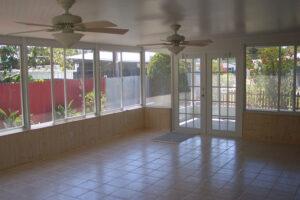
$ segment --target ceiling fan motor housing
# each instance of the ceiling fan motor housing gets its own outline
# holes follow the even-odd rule
[[[74,26],[72,25],[80,23],[82,22],[82,18],[80,16],[74,15],[67,13],[53,17],[52,22],[53,25],[55,26],[69,26],[67,25]],[[63,28],[65,27],[61,27]]]
[[[178,43],[178,45],[185,40],[185,37],[181,35],[177,34],[173,34],[173,35],[167,37],[167,41],[172,43],[173,44],[177,45]]]

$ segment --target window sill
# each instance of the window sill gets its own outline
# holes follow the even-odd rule
[[[279,115],[300,115],[300,113],[298,110],[297,112],[295,111],[296,112],[292,111],[280,111],[272,110],[268,111],[264,110],[257,110],[253,109],[249,110],[245,109],[247,110],[244,110],[244,112],[249,113],[255,113],[264,114]]]

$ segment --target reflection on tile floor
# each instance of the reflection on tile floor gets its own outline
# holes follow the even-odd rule
[[[145,131],[79,150],[46,160],[24,165],[16,168],[0,172],[0,200],[39,200],[43,199],[60,200],[106,200],[111,199],[116,200],[121,199],[140,200],[147,199],[151,200],[202,199],[216,199],[231,200],[236,199],[245,200],[268,199],[277,200],[300,199],[300,148],[295,146],[277,145],[231,139],[212,138],[207,136],[197,136],[185,141],[178,145],[154,142],[150,140],[164,133]]]

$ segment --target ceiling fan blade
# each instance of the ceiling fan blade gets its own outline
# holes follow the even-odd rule
[[[76,27],[80,27],[86,29],[104,28],[109,27],[116,27],[117,25],[111,22],[107,21],[94,21],[92,22],[88,22],[75,24],[74,26]]]
[[[50,32],[55,30],[53,29],[41,29],[39,30],[34,30],[30,31],[16,32],[6,34],[8,35],[14,35],[26,33],[40,32],[45,31]]]
[[[124,29],[108,28],[92,28],[88,29],[85,29],[81,31],[88,32],[104,33],[115,34],[124,34],[128,32],[130,30],[128,29]]]
[[[22,24],[32,26],[37,26],[50,27],[54,27],[52,25],[40,24],[33,23],[21,22],[17,22],[15,23]]]
[[[184,41],[185,46],[186,45],[193,46],[205,46],[213,42],[212,40],[194,40],[190,41]]]
[[[153,43],[151,44],[142,44],[136,45],[141,47],[146,46],[157,46],[168,45],[172,45],[168,43]]]

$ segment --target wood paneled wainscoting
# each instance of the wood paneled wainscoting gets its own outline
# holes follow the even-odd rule
[[[290,144],[296,144],[300,145],[300,115],[294,114],[285,114],[271,113],[249,112],[243,112],[243,138],[246,139],[256,140],[268,142]]]

